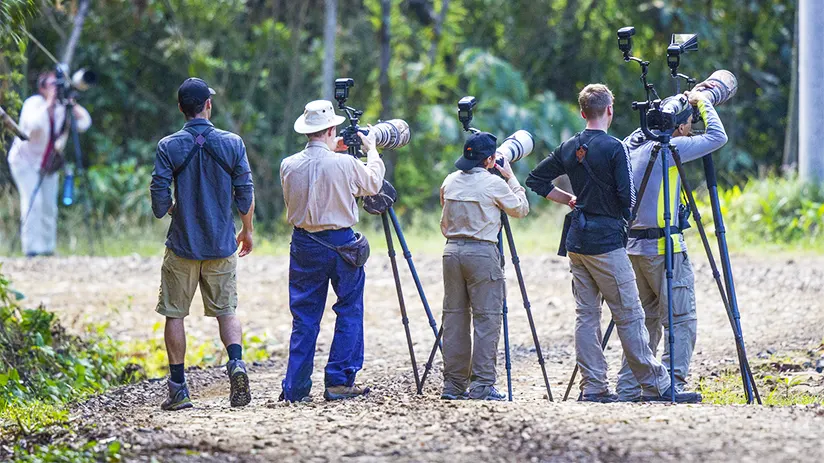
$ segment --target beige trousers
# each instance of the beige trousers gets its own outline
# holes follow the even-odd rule
[[[469,387],[470,397],[484,397],[496,381],[496,367],[498,344],[500,336],[505,285],[504,276],[497,247],[494,243],[474,240],[449,239],[443,253],[444,297],[442,325],[443,329],[444,393],[461,394]]]
[[[697,335],[697,319],[694,284],[694,274],[686,252],[673,254],[673,329],[675,354],[673,358],[676,390],[681,391],[685,386]],[[666,369],[670,367],[669,330],[668,323],[665,256],[641,256],[631,255],[630,259],[637,278],[637,282],[641,303],[645,313],[645,324],[650,336],[650,347],[654,355],[663,336],[664,342],[664,351],[662,362]],[[640,397],[641,390],[625,358],[618,376],[617,392],[622,400],[631,400]]]
[[[577,304],[575,334],[577,362],[582,375],[580,388],[584,394],[600,394],[608,391],[607,372],[607,363],[601,348],[601,302],[603,297],[610,309],[628,366],[648,397],[662,394],[671,386],[666,369],[655,357],[649,346],[649,335],[644,324],[644,314],[641,304],[633,270],[625,249],[620,248],[607,253],[598,255],[585,255],[569,252],[570,268],[573,278],[573,293]]]

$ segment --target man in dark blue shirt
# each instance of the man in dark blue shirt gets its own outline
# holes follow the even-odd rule
[[[614,402],[618,397],[609,390],[607,379],[607,365],[601,346],[601,300],[605,300],[611,310],[627,362],[643,390],[643,398],[647,400],[670,400],[670,380],[666,369],[655,357],[648,345],[649,339],[633,270],[625,248],[627,223],[636,196],[627,148],[621,141],[607,134],[613,115],[613,94],[604,84],[590,84],[578,94],[582,117],[587,121],[587,129],[563,143],[531,172],[525,184],[539,195],[573,208],[571,225],[566,242],[573,282],[573,291],[577,306],[575,335],[577,363],[582,373],[581,389],[583,401]],[[552,181],[563,173],[569,176],[575,196],[554,186]],[[678,393],[676,401],[692,401],[695,397]]]
[[[184,322],[196,289],[200,286],[206,316],[217,317],[221,339],[226,347],[229,359],[227,367],[231,387],[230,402],[232,406],[243,406],[250,402],[248,378],[242,356],[240,323],[235,315],[237,304],[236,277],[236,249],[241,246],[239,257],[247,256],[253,249],[254,188],[244,143],[238,135],[215,128],[210,121],[213,90],[201,79],[189,78],[178,89],[178,107],[187,120],[182,130],[162,139],[158,144],[150,189],[154,214],[158,219],[170,214],[172,218],[167,237],[157,312],[166,317],[165,338],[170,370],[169,395],[161,406],[165,411],[192,407],[184,374],[184,362],[186,345]],[[240,213],[242,228],[236,237],[232,207],[234,203]],[[170,190],[174,183],[174,201]]]

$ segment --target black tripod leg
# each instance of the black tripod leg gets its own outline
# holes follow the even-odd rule
[[[399,304],[401,315],[407,341],[414,377],[416,389],[420,393],[421,387],[410,329],[409,323],[399,276],[393,243],[387,213],[383,213],[381,216],[386,239],[387,243],[388,253],[390,260],[394,278]]]
[[[673,158],[679,173],[681,179],[682,187],[684,191],[701,239],[706,254],[711,268],[712,274],[717,286],[724,306],[733,331],[742,379],[743,382],[743,376],[749,376],[752,383],[752,374],[746,356],[742,350],[743,340],[739,335],[724,285],[721,280],[721,275],[718,269],[704,224],[699,210],[695,201],[693,192],[687,178],[677,147],[673,146],[672,151]],[[745,393],[747,397],[749,403],[752,399],[745,385]]]
[[[601,345],[602,351],[605,350],[607,344],[613,330],[614,330],[615,324],[614,320],[611,319],[603,337]],[[567,400],[577,374],[579,368],[576,361],[576,365],[567,387],[563,400],[565,401]],[[578,399],[581,400],[582,398],[582,392],[581,392]]]
[[[438,330],[436,322],[425,294],[419,277],[412,259],[412,255],[408,247],[398,219],[393,208],[391,206],[388,211],[391,220],[397,237],[399,241],[405,258],[407,262],[418,292],[422,302],[425,312],[434,335],[438,337]]]
[[[86,169],[83,166],[82,154],[76,120],[73,114],[73,104],[68,104],[66,110],[67,114],[70,119],[70,127],[75,157],[75,163],[81,177],[85,185],[86,189],[84,196],[84,221],[86,226],[89,243],[89,251],[90,255],[95,255],[95,243],[94,245],[95,228],[92,224],[92,217],[93,211],[91,198],[92,192]]]
[[[434,358],[440,346],[443,333],[443,328],[442,326],[438,332],[437,331],[435,342],[431,350],[423,373],[421,377],[420,383],[418,389],[418,394],[421,395],[427,378],[433,364]]]
[[[506,294],[504,294],[503,307],[502,313],[503,329],[505,349],[505,365],[507,380],[508,400],[511,401],[513,400],[511,373],[511,362],[509,337],[508,320],[508,311]],[[501,262],[500,264],[503,270],[504,264],[504,256],[502,231],[499,231],[498,238],[498,246]]]
[[[541,368],[547,394],[547,399],[552,402],[553,398],[540,343],[537,333],[529,299],[526,290],[519,259],[513,237],[509,220],[505,213],[502,212],[501,217],[502,226],[505,231],[513,265],[515,269],[523,302],[527,315],[539,364]]]
[[[717,181],[712,154],[703,157],[703,162],[711,203],[722,268],[729,302],[733,328],[737,343],[740,347],[743,363],[747,365],[748,374],[742,373],[742,379],[748,403],[753,403],[753,396],[761,405],[761,399],[749,368],[740,320],[740,316],[733,278],[723,219],[717,187]]]
[[[664,226],[665,252],[667,307],[668,327],[668,336],[670,356],[670,376],[671,384],[670,388],[671,394],[671,402],[675,404],[675,397],[674,358],[675,356],[673,326],[673,305],[672,294],[673,264],[673,243],[671,235],[671,211],[669,175],[667,152],[670,149],[668,144],[666,150],[661,157],[662,162],[662,177],[664,212]]]

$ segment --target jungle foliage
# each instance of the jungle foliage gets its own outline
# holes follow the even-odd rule
[[[663,97],[674,88],[665,65],[665,52],[671,32],[697,32],[700,37],[700,51],[683,57],[682,71],[702,78],[723,67],[737,74],[740,84],[738,95],[720,110],[731,139],[716,161],[727,184],[740,184],[761,171],[775,170],[781,165],[792,61],[795,0],[678,0],[669,2],[625,0],[547,0],[528,2],[497,0],[362,0],[339,2],[336,51],[336,75],[355,78],[350,104],[365,109],[364,123],[397,116],[410,122],[414,139],[409,146],[385,155],[392,180],[401,194],[400,214],[412,209],[433,210],[437,205],[437,188],[459,154],[463,136],[455,116],[455,104],[462,95],[473,94],[479,99],[476,125],[503,137],[521,127],[532,131],[537,138],[536,153],[515,167],[523,175],[564,137],[583,127],[575,105],[577,91],[588,82],[606,82],[615,91],[617,112],[612,134],[622,137],[638,124],[629,104],[642,96],[637,66],[624,63],[616,44],[615,30],[629,24],[636,26],[635,53],[653,62],[650,75]],[[87,159],[97,170],[93,177],[98,213],[108,218],[122,214],[122,200],[130,204],[129,212],[149,218],[147,186],[156,141],[183,125],[175,100],[177,85],[190,74],[204,77],[216,90],[214,122],[244,136],[256,179],[258,220],[281,223],[283,204],[278,172],[280,161],[304,145],[291,126],[307,101],[322,97],[324,0],[109,0],[93,2],[74,61],[78,66],[94,68],[100,76],[100,84],[80,97],[96,122],[82,140]],[[21,96],[29,95],[37,73],[52,66],[43,53],[25,38],[3,34],[0,56],[0,103],[18,110]],[[31,33],[56,52],[65,41],[78,0],[10,1],[0,11],[26,20]],[[389,60],[381,61],[381,45],[388,36]],[[120,172],[133,173],[136,179],[121,181]]]

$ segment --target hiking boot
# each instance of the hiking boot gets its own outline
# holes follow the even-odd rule
[[[324,392],[324,398],[328,401],[342,400],[354,398],[368,394],[370,390],[367,386],[365,388],[355,385],[351,386],[337,386],[327,387]]]
[[[637,403],[642,401],[642,400],[641,396],[627,397],[621,397],[619,394],[617,401],[618,402],[633,403]]]
[[[609,403],[613,403],[618,401],[618,396],[608,391],[604,391],[606,392],[599,393],[583,394],[579,400],[579,402]]]
[[[181,384],[168,380],[168,387],[169,390],[167,399],[161,404],[161,409],[168,411],[175,411],[193,407],[193,405],[190,399],[188,388],[185,382]]]
[[[245,364],[242,360],[230,360],[227,364],[227,371],[230,381],[230,406],[235,407],[244,406],[250,403],[251,399],[249,382]]]
[[[458,393],[452,392],[448,392],[444,391],[440,398],[443,400],[468,400],[469,396],[468,392]]]
[[[486,387],[482,386],[483,387],[477,387],[470,392],[468,398],[472,400],[500,401],[506,400],[506,396],[497,391],[495,387],[493,386]]]
[[[680,392],[676,391],[675,398],[675,403],[702,403],[702,397],[699,393],[691,392]],[[657,396],[642,396],[640,401],[651,402],[671,402],[671,388],[668,388],[665,392]]]
[[[287,401],[290,403],[310,403],[313,401],[311,397],[312,396],[307,395],[297,400],[291,401]],[[284,392],[281,392],[280,396],[278,397],[278,401],[286,401]]]

